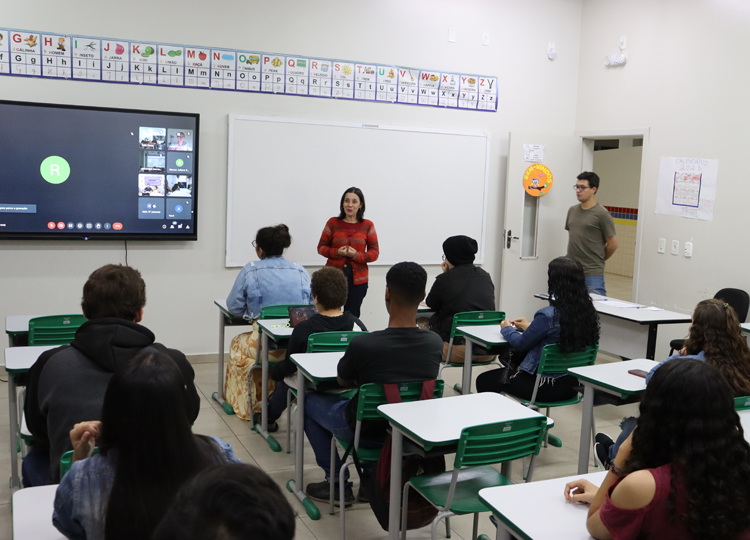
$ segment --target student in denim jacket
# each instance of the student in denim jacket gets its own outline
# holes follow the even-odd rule
[[[283,304],[311,304],[310,277],[304,267],[283,257],[283,251],[291,245],[291,237],[287,226],[282,224],[258,230],[253,246],[260,261],[249,262],[240,272],[227,298],[227,307],[230,312],[253,322],[253,331],[236,336],[231,342],[230,357],[226,370],[224,398],[233,408],[237,416],[244,420],[250,420],[250,400],[248,396],[248,384],[251,388],[252,396],[254,423],[260,423],[261,376],[259,370],[252,371],[248,382],[248,372],[256,360],[258,344],[258,328],[255,321],[260,315],[261,307]],[[276,362],[284,359],[284,350],[269,352],[269,361]],[[269,381],[269,396],[276,386],[273,381]]]
[[[476,383],[478,392],[490,391],[509,394],[524,399],[530,399],[535,385],[538,366],[544,346],[550,344],[558,344],[563,352],[578,351],[598,343],[599,325],[598,317],[586,287],[581,263],[566,257],[559,257],[550,262],[548,269],[548,289],[550,306],[538,310],[530,324],[523,316],[510,322],[506,320],[501,323],[501,333],[515,351],[525,355],[514,373],[506,378],[505,369],[515,370],[516,367],[487,371],[478,377]],[[536,398],[540,401],[556,401],[575,397],[577,378],[563,374],[542,374],[543,378]]]
[[[54,505],[53,524],[69,539],[106,540],[149,538],[183,484],[209,465],[237,462],[230,445],[218,438],[193,435],[186,411],[187,397],[183,375],[171,357],[155,350],[137,355],[113,375],[106,392],[102,408],[101,422],[86,422],[77,424],[70,433],[74,449],[73,464],[58,486]],[[99,454],[90,457],[95,445],[99,447]]]

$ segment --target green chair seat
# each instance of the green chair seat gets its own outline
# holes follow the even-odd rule
[[[482,466],[460,470],[453,499],[450,510],[457,515],[490,511],[479,499],[477,494],[481,489],[498,486],[511,485],[511,481],[491,466]],[[436,506],[445,507],[452,480],[453,472],[447,471],[433,475],[425,475],[414,477],[409,480],[412,486]]]
[[[550,402],[544,402],[537,400],[534,403],[537,407],[542,408],[548,408],[572,405],[582,402],[582,397],[579,393],[577,396],[573,398],[566,400]],[[524,403],[530,403],[530,401],[526,399],[520,398],[516,398],[520,401]]]

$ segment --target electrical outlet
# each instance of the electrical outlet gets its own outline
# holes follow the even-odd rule
[[[484,31],[486,32],[482,32],[481,39],[481,44],[484,46],[489,46],[490,44],[490,39],[489,32]]]
[[[449,29],[448,34],[448,41],[454,43],[456,42],[456,30],[454,29]]]
[[[692,257],[693,250],[693,246],[692,242],[686,242],[684,245],[684,256],[687,257]]]
[[[679,255],[679,247],[680,243],[679,240],[672,240],[671,250],[671,254],[674,255]]]
[[[659,238],[657,252],[660,253],[665,253],[666,249],[666,239],[664,238]]]

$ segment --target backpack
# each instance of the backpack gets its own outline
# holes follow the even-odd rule
[[[352,454],[360,477],[362,487],[377,518],[383,530],[388,531],[389,520],[392,436],[388,435],[382,449],[374,471],[370,468],[363,471],[355,450]],[[402,457],[402,475],[400,493],[405,484],[410,478],[424,474],[433,474],[446,471],[444,456],[423,457],[416,454]],[[438,513],[437,509],[427,500],[414,490],[410,489],[406,530],[422,528],[430,524]],[[397,384],[383,384],[387,403],[401,403],[401,398]],[[432,399],[434,394],[435,379],[423,382],[420,400]]]

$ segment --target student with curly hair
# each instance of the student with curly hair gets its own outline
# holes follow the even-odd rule
[[[621,447],[600,489],[583,479],[567,483],[564,494],[570,502],[591,502],[587,522],[588,531],[595,539],[746,540],[750,538],[750,446],[745,440],[739,417],[734,408],[732,389],[720,371],[709,363],[691,359],[682,359],[667,363],[654,373],[641,402],[637,428]]]
[[[579,262],[567,257],[558,257],[550,262],[548,269],[548,292],[550,305],[537,311],[531,324],[524,317],[501,323],[501,332],[514,351],[524,355],[519,365],[515,359],[511,367],[486,372],[477,377],[476,384],[478,392],[492,392],[505,393],[525,399],[531,398],[536,382],[537,370],[544,345],[557,344],[563,352],[579,351],[597,343],[599,338],[599,320],[586,287],[582,266]],[[550,375],[544,374],[537,395],[539,401],[558,401],[575,397],[577,379],[570,375],[558,374]],[[513,375],[503,372],[517,370]]]

